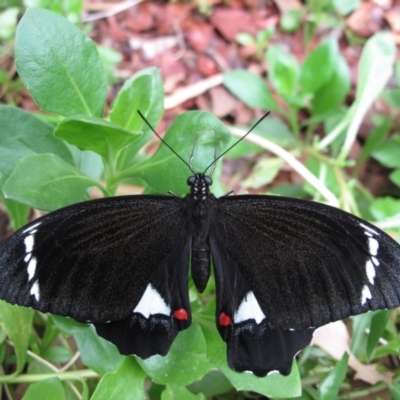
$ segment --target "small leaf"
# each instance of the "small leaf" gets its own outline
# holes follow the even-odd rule
[[[7,210],[11,218],[13,227],[16,230],[20,228],[26,224],[27,223],[29,210],[27,206],[25,205],[10,199],[4,199],[4,202],[7,208]]]
[[[53,154],[36,154],[26,157],[19,162],[10,176],[3,186],[3,192],[6,197],[42,210],[51,211],[83,200],[87,190],[91,186],[99,186],[98,182],[84,175],[77,169]]]
[[[367,357],[368,361],[370,360],[380,338],[381,338],[387,324],[392,314],[391,310],[380,310],[373,313],[371,321],[370,332],[368,338],[366,352]]]
[[[29,308],[15,306],[0,300],[0,324],[7,334],[13,343],[16,355],[17,355],[17,372],[21,372],[25,365],[26,359],[26,352],[28,349],[31,336],[34,311]]]
[[[246,32],[241,32],[236,35],[236,40],[240,45],[247,46],[254,46],[256,43],[255,39],[250,33]]]
[[[389,176],[390,180],[398,186],[400,187],[400,168],[392,172]]]
[[[44,110],[66,116],[82,114],[102,117],[108,89],[107,79],[95,45],[91,40],[72,24],[62,17],[48,10],[36,8],[31,8],[26,11],[18,26],[15,42],[15,56],[18,73],[38,105]]]
[[[81,354],[82,361],[90,368],[94,371],[100,374],[104,374],[116,370],[124,358],[115,346],[106,340],[97,335],[94,327],[76,321],[72,319],[54,315],[51,316],[59,330],[67,334],[73,335]]]
[[[202,331],[197,323],[193,323],[189,328],[179,333],[174,341],[168,354],[164,357],[156,355],[144,360],[138,358],[138,362],[151,378],[155,382],[159,384],[169,384],[172,386],[185,386],[203,377],[212,367],[207,358],[206,352],[207,352],[206,342]]]
[[[299,78],[300,70],[298,63],[294,57],[277,46],[270,46],[267,53],[268,76],[272,84],[280,95],[285,96],[294,96],[296,92]]]
[[[361,164],[367,160],[371,156],[372,152],[378,149],[380,145],[382,145],[389,132],[392,125],[392,119],[389,117],[383,117],[380,121],[369,134],[366,141],[362,147],[362,151],[360,156],[357,161],[358,164]]]
[[[296,140],[286,124],[275,118],[270,116],[259,123],[252,133],[263,138],[271,141],[283,147],[288,148],[295,147],[297,144]],[[252,153],[260,153],[266,150],[257,145],[243,140],[231,149],[225,156],[229,158],[234,158],[241,157],[244,155]],[[258,121],[252,121],[252,126]],[[248,126],[246,130],[250,129]]]
[[[300,28],[302,20],[304,14],[304,10],[302,9],[291,9],[283,14],[281,17],[280,22],[280,28],[285,32],[291,33],[296,32]]]
[[[33,384],[29,386],[29,387],[22,399],[23,400],[56,400],[66,400],[66,396],[62,382],[57,378],[49,378]]]
[[[228,379],[218,370],[211,370],[198,381],[194,382],[187,386],[190,391],[194,393],[203,393],[207,398],[211,398],[217,395],[222,394],[231,390],[232,386]]]
[[[101,155],[103,159],[108,160],[110,156],[115,157],[118,151],[127,146],[139,138],[142,134],[132,132],[119,126],[99,118],[84,116],[78,116],[65,119],[56,127],[54,135],[77,147],[81,150],[89,150]]]
[[[31,114],[21,109],[15,107],[0,105],[0,172],[7,176],[10,175],[14,168],[20,160],[26,156],[34,154],[51,152],[57,155],[65,161],[73,164],[73,159],[70,151],[64,142],[53,135],[53,126],[45,122]]]
[[[323,114],[323,113],[335,110],[343,101],[346,97],[350,89],[350,73],[348,65],[342,56],[338,54],[335,61],[335,67],[329,79],[320,87],[315,91],[312,100],[312,104],[313,116]]]
[[[194,394],[184,387],[172,387],[168,385],[167,385],[161,396],[161,400],[206,400],[205,396],[201,394]]]
[[[376,221],[380,221],[384,220],[388,218],[400,215],[400,199],[395,199],[391,197],[385,196],[387,197],[381,197],[373,200],[369,206],[369,210]]]
[[[130,400],[135,399],[139,400],[147,398],[144,391],[144,385],[146,378],[146,374],[138,364],[134,357],[124,357],[123,361],[116,371],[105,374],[100,381],[93,394],[90,400],[108,400],[112,399],[125,400]]]
[[[230,71],[223,74],[224,84],[227,88],[230,91],[244,103],[251,108],[256,108],[264,110],[278,110],[279,108],[267,86],[267,82],[257,75],[247,71],[238,70],[234,71]]]
[[[333,0],[333,3],[337,11],[344,16],[346,16],[352,12],[360,7],[360,0]]]
[[[347,369],[347,365],[349,358],[349,354],[344,352],[342,359],[337,363],[332,371],[328,375],[320,385],[318,389],[319,394],[321,400],[331,400],[337,398],[341,385],[346,375]]]
[[[357,109],[355,119],[357,119],[365,114],[386,85],[392,74],[396,49],[393,37],[387,32],[380,32],[371,37],[367,42],[363,49],[359,64],[359,77],[356,95]]]
[[[312,51],[308,55],[301,67],[300,82],[303,93],[314,93],[325,84],[326,84],[333,74],[338,65],[339,51],[337,41],[333,39],[328,39],[323,42]]]
[[[252,174],[248,177],[242,182],[242,186],[246,188],[252,188],[257,189],[272,182],[277,175],[284,164],[284,160],[277,158],[267,158],[258,162],[253,169]]]
[[[393,88],[395,89],[391,89],[385,90],[382,94],[382,99],[390,106],[394,108],[400,109],[400,89],[398,88]]]
[[[132,131],[141,131],[142,135],[139,139],[122,151],[118,161],[118,167],[121,171],[134,163],[134,158],[141,148],[154,137],[154,133],[138,114],[138,109],[145,116],[151,126],[156,129],[163,114],[164,110],[164,92],[162,78],[158,69],[159,68],[151,67],[142,70],[134,75],[128,80],[124,84],[117,97],[111,109],[110,118],[112,122]]]
[[[390,168],[400,168],[400,133],[392,136],[390,140],[384,143],[379,146],[372,152],[372,156],[376,159],[383,165]]]

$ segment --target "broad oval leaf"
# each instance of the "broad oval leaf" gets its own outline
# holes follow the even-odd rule
[[[295,95],[299,79],[300,71],[299,65],[296,59],[290,54],[276,46],[270,46],[266,57],[268,65],[268,77],[279,94],[291,97]]]
[[[110,372],[103,376],[95,390],[90,400],[105,400],[116,399],[120,400],[143,399],[147,398],[144,391],[144,385],[147,375],[138,364],[134,357],[124,357],[123,361],[116,371]]]
[[[96,46],[85,34],[64,18],[48,10],[36,8],[31,8],[26,11],[18,26],[15,43],[15,56],[18,73],[40,108],[61,115],[68,116],[79,114],[102,116],[105,104],[108,88],[107,80]]]
[[[101,185],[97,181],[83,174],[77,169],[53,154],[35,154],[26,157],[19,162],[12,173],[3,186],[3,192],[6,197],[42,210],[51,211],[83,200],[88,187]]]
[[[110,156],[114,157],[116,153],[136,140],[141,136],[141,133],[132,132],[117,125],[99,118],[84,116],[78,116],[67,118],[60,123],[56,128],[54,134],[58,137],[75,146],[82,150],[90,150],[102,156],[104,160],[108,160]]]
[[[70,151],[64,142],[53,135],[53,126],[41,120],[30,113],[15,107],[0,105],[0,172],[6,176],[10,175],[14,168],[21,159],[29,155],[50,152],[55,154],[67,162],[73,164],[73,158]]]
[[[223,77],[225,86],[246,105],[252,108],[258,108],[264,110],[278,110],[279,108],[270,91],[265,80],[253,73],[246,71],[238,70],[236,71],[231,71],[224,73]]]
[[[27,355],[26,352],[28,349],[32,331],[32,326],[34,313],[33,309],[22,307],[18,307],[5,302],[1,300],[0,303],[0,324],[7,334],[13,343],[17,359],[17,372],[21,372],[25,365]]]

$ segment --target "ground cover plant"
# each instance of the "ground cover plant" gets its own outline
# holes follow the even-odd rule
[[[107,79],[95,46],[83,33],[61,17],[46,10],[32,9],[25,14],[19,25],[15,42],[15,58],[19,75],[40,108],[49,113],[33,114],[14,107],[0,105],[0,186],[4,202],[16,229],[26,223],[29,206],[48,211],[89,198],[88,189],[96,186],[106,196],[114,195],[120,182],[142,182],[147,192],[186,194],[188,169],[163,145],[151,156],[141,153],[141,149],[153,138],[153,134],[136,112],[139,108],[155,127],[163,116],[163,85],[157,68],[146,68],[126,81],[116,97],[109,112],[104,113],[108,88]],[[338,362],[316,346],[303,351],[288,378],[274,375],[263,379],[230,371],[226,364],[225,347],[214,326],[214,288],[211,282],[202,298],[191,288],[192,307],[195,317],[192,327],[178,336],[168,356],[144,360],[121,356],[112,345],[97,337],[92,328],[64,318],[35,313],[31,310],[1,304],[0,317],[2,336],[1,354],[5,373],[0,380],[7,395],[17,397],[20,383],[30,383],[24,399],[50,398],[145,398],[145,386],[149,398],[246,398],[248,392],[275,398],[350,398],[360,398],[386,389],[395,397],[400,389],[398,375],[394,374],[392,383],[382,378],[373,386],[354,389],[348,355],[344,355]],[[349,154],[360,125],[372,103],[381,94],[393,72],[395,46],[390,35],[383,33],[371,38],[365,46],[359,66],[360,76],[355,100],[349,108],[344,101],[350,86],[347,68],[334,40],[326,40],[299,65],[287,52],[270,45],[264,56],[269,66],[268,82],[244,70],[224,73],[224,85],[251,108],[274,111],[250,139],[259,144],[241,143],[229,154],[230,158],[255,156],[267,148],[277,156],[263,159],[243,185],[250,189],[258,189],[273,181],[285,160],[305,179],[305,184],[275,186],[271,192],[326,201],[377,223],[382,228],[398,229],[399,200],[391,197],[374,199],[357,180],[357,171],[370,155],[394,170],[390,176],[395,186],[399,186],[398,134],[390,137],[391,118],[378,115],[374,118],[375,125],[356,162],[350,159]],[[189,159],[195,142],[194,168],[201,171],[212,161],[216,145],[220,152],[232,141],[228,129],[211,114],[199,110],[180,115],[166,132],[165,139],[184,159]],[[391,370],[386,357],[398,357],[397,313],[383,311],[354,318],[351,350],[361,362],[377,362],[381,371]],[[221,196],[229,189],[217,183],[220,167],[214,173],[214,193]],[[325,134],[319,139],[312,133],[323,124]],[[64,334],[73,335],[80,353],[76,353],[75,345],[65,338]],[[298,114],[307,109],[309,117],[299,122]],[[396,93],[385,93],[396,107]],[[307,156],[305,167],[295,159]]]

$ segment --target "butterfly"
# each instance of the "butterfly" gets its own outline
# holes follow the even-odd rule
[[[219,334],[226,343],[228,365],[237,372],[250,371],[260,377],[274,372],[289,375],[294,356],[311,342],[314,329],[327,323],[372,310],[398,307],[400,303],[400,246],[388,235],[369,223],[344,211],[316,202],[276,196],[254,195],[228,195],[217,198],[209,191],[213,181],[205,172],[193,174],[186,180],[190,191],[184,198],[173,195],[146,195],[124,196],[87,201],[54,211],[24,226],[0,245],[0,298],[7,302],[73,318],[79,321],[93,324],[98,334],[114,344],[122,354],[148,358],[155,354],[166,355],[177,334],[190,326],[192,318],[188,290],[189,265],[194,284],[200,293],[205,290],[213,265],[216,285],[216,324]]]

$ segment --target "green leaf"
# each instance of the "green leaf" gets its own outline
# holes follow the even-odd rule
[[[333,3],[337,11],[341,14],[345,16],[346,16],[352,12],[360,7],[360,0],[333,0]]]
[[[301,67],[300,82],[303,93],[314,93],[328,82],[337,67],[339,58],[339,51],[336,39],[331,38],[323,42],[312,51],[309,53]]]
[[[258,136],[271,141],[283,147],[289,148],[297,146],[296,140],[286,124],[275,118],[269,116],[265,119],[251,132]],[[260,153],[265,152],[265,149],[257,145],[244,140],[240,142],[229,151],[226,155],[227,158],[237,158],[252,153]],[[258,121],[253,121],[252,124],[253,125]],[[246,131],[251,128],[245,127]]]
[[[339,54],[337,53],[334,68],[330,77],[324,84],[315,91],[312,100],[312,104],[313,116],[323,114],[323,113],[335,110],[343,101],[346,97],[350,89],[351,84],[350,81],[350,73],[349,68],[344,58]]]
[[[390,168],[400,168],[400,133],[392,136],[390,140],[380,145],[372,152],[372,156],[376,159],[383,165]]]
[[[138,109],[145,116],[151,126],[155,129],[159,123],[164,111],[164,94],[162,78],[158,69],[154,67],[150,67],[142,70],[125,82],[114,103],[110,115],[111,122],[121,125],[123,127],[132,131],[142,131],[143,133],[139,139],[123,150],[119,159],[119,169],[122,170],[131,165],[134,158],[138,151],[149,141],[154,137],[154,133],[138,114]]]
[[[277,158],[267,158],[263,159],[256,164],[250,176],[245,179],[241,184],[245,188],[252,188],[257,189],[268,184],[272,182],[277,175],[284,164],[284,160]]]
[[[276,46],[270,46],[267,52],[268,76],[272,84],[280,95],[285,96],[294,96],[296,92],[299,79],[300,69],[297,60],[289,53]]]
[[[97,181],[84,175],[77,169],[53,154],[36,154],[26,157],[19,162],[10,176],[3,186],[3,192],[6,197],[42,210],[51,211],[76,202],[82,201],[87,191],[90,186],[97,186],[101,187]]]
[[[35,8],[31,8],[26,11],[18,26],[15,43],[15,56],[18,73],[35,100],[42,109],[58,114],[67,116],[82,114],[102,117],[108,89],[107,79],[96,48],[93,42],[77,28],[61,16],[47,10]]]
[[[103,400],[118,399],[118,400],[147,399],[144,390],[144,385],[146,377],[145,373],[138,364],[134,357],[125,357],[122,363],[116,371],[105,374],[99,383],[90,400]]]
[[[31,336],[34,311],[29,308],[14,306],[1,300],[0,301],[0,324],[7,334],[13,343],[17,359],[17,372],[21,372],[25,365],[26,359],[26,352],[28,349]]]
[[[205,396],[201,394],[194,394],[184,387],[174,388],[170,386],[167,385],[161,396],[161,400],[206,400]]]
[[[366,313],[352,317],[353,325],[353,334],[352,332],[350,347],[352,352],[353,352],[357,359],[362,360],[366,359],[366,353],[367,337],[365,333],[366,331],[371,325],[372,313]]]
[[[398,186],[400,187],[400,168],[392,172],[389,176],[390,180]]]
[[[357,161],[358,164],[362,164],[371,156],[372,152],[379,148],[379,147],[384,141],[389,132],[392,125],[392,119],[388,117],[384,117],[379,121],[377,125],[369,134],[363,146],[362,147],[362,151],[360,156]]]
[[[385,328],[392,314],[391,310],[381,310],[373,313],[371,321],[370,332],[368,338],[366,352],[367,358],[369,362],[377,345],[385,330]]]
[[[18,16],[19,12],[19,8],[15,7],[10,8],[6,9],[0,13],[0,40],[5,41],[11,39],[14,35]]]
[[[398,88],[393,88],[395,89],[391,89],[385,90],[382,94],[382,99],[389,105],[394,108],[400,109],[400,89]]]
[[[71,23],[76,24],[81,23],[81,17],[83,10],[83,0],[65,0],[61,1],[47,0],[23,0],[23,4],[28,8],[34,8],[32,7],[40,8],[44,8],[52,11],[63,16],[68,19]]]
[[[179,333],[172,345],[167,355],[164,357],[156,355],[144,360],[138,358],[139,364],[156,383],[161,384],[168,384],[175,387],[185,386],[199,379],[213,367],[208,361],[206,354],[206,342],[202,330],[195,321],[189,328]]]
[[[265,80],[253,73],[241,70],[234,71],[230,71],[223,74],[224,86],[249,107],[264,110],[278,110],[279,107],[268,88]]]
[[[347,364],[349,359],[349,355],[346,351],[341,360],[337,363],[332,371],[328,375],[320,385],[318,391],[320,396],[320,400],[331,400],[337,398],[341,385],[346,375],[347,369]]]
[[[194,393],[202,393],[208,398],[230,391],[232,388],[232,386],[228,379],[218,370],[211,370],[198,381],[194,382],[187,386],[190,391]]]
[[[391,387],[390,388],[391,396],[391,400],[400,400],[400,383],[393,383]]]
[[[291,9],[283,14],[281,17],[280,22],[280,28],[285,32],[291,33],[296,32],[300,28],[302,20],[304,14],[304,10],[302,9]]]
[[[142,112],[148,119],[151,125],[156,124],[161,116],[163,111],[163,91],[162,80],[158,68],[153,67],[144,69],[132,76],[129,80],[125,81],[114,102],[110,114],[110,121],[132,131],[137,131],[143,128],[144,122],[138,114],[138,110]],[[155,110],[157,116],[152,115]]]
[[[104,160],[115,157],[119,151],[139,138],[142,134],[132,132],[117,125],[99,118],[84,116],[77,116],[64,119],[56,128],[54,135],[77,147],[81,150],[90,150],[102,156]]]
[[[391,197],[387,196],[385,197],[377,198],[372,201],[369,207],[369,211],[370,211],[375,220],[380,221],[384,220],[388,218],[400,215],[400,199],[395,199]]]
[[[20,228],[26,224],[28,219],[29,208],[25,205],[10,199],[4,199],[4,202],[7,208],[7,210],[11,218],[13,227],[16,230]]]
[[[63,332],[67,334],[73,335],[81,354],[82,361],[91,369],[100,374],[104,374],[116,370],[124,358],[119,352],[115,346],[106,340],[97,335],[93,326],[80,323],[72,319],[55,315],[51,315],[57,327]]]
[[[0,105],[0,172],[6,176],[10,175],[17,164],[21,159],[31,154],[46,153],[50,152],[57,155],[65,161],[73,164],[73,159],[71,153],[65,144],[53,135],[53,127],[49,124],[37,118],[33,115],[21,109],[15,107]]]
[[[22,399],[23,400],[56,400],[66,400],[66,396],[62,382],[57,378],[49,378],[30,385],[28,389]]]
[[[254,36],[247,32],[241,32],[236,35],[236,40],[240,45],[247,46],[254,46],[256,45],[256,41],[254,37]]]
[[[193,171],[202,172],[213,162],[215,155],[219,155],[227,148],[231,138],[230,132],[221,121],[211,114],[203,111],[193,111],[179,115],[168,130],[164,138],[165,142],[184,160],[188,162],[192,159]],[[188,193],[187,179],[190,173],[189,169],[166,145],[161,144],[157,151],[151,158],[124,171],[123,177],[135,176],[142,178],[149,186],[161,193],[167,193],[171,191],[179,195],[184,195]],[[217,181],[212,188],[215,190]]]

